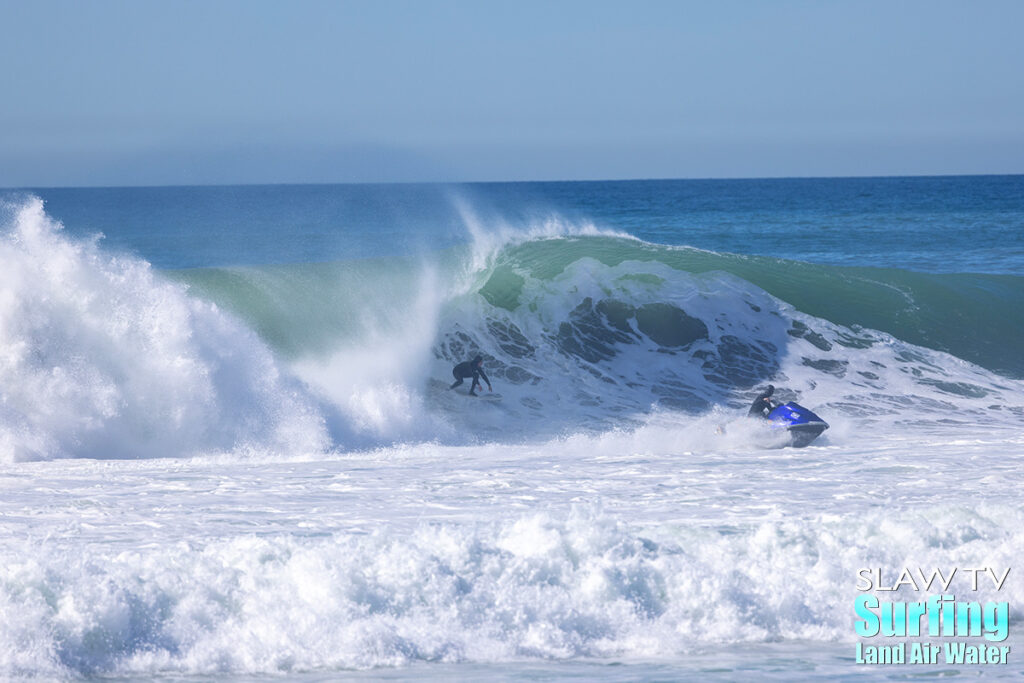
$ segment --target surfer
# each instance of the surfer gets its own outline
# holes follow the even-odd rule
[[[776,407],[776,403],[771,398],[774,392],[774,386],[769,384],[766,388],[753,402],[748,412],[748,417],[762,418],[766,419],[771,412]]]
[[[477,387],[480,386],[480,377],[487,383],[488,391],[493,391],[491,384],[482,368],[483,358],[479,354],[470,361],[463,362],[456,365],[453,369],[453,375],[456,381],[449,387],[453,389],[461,385],[465,379],[472,377],[472,383],[469,395],[474,396],[478,396],[475,392]]]

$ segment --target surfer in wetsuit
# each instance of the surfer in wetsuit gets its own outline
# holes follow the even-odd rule
[[[748,412],[748,417],[762,418],[766,419],[777,404],[771,398],[774,392],[774,385],[768,385],[765,390],[753,402]]]
[[[480,377],[487,383],[489,391],[493,391],[491,384],[482,368],[483,357],[478,354],[473,360],[460,363],[453,368],[453,375],[456,381],[449,387],[453,389],[461,385],[465,379],[472,377],[472,383],[469,395],[476,396],[475,390],[480,384]]]

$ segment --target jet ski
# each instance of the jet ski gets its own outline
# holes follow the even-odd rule
[[[804,447],[810,443],[830,426],[812,411],[794,402],[788,402],[781,404],[775,404],[768,416],[769,428],[773,430],[787,430],[790,441],[789,445],[796,447]]]

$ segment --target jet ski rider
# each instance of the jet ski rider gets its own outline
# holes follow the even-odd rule
[[[748,412],[748,417],[753,417],[767,419],[772,410],[779,405],[779,404],[772,399],[775,390],[774,386],[769,384],[766,388],[753,402]]]

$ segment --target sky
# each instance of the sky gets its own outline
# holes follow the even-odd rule
[[[1024,3],[1016,0],[699,1],[500,1],[124,0],[0,0],[0,187],[356,182],[435,182],[655,178],[694,178],[1024,173]]]

